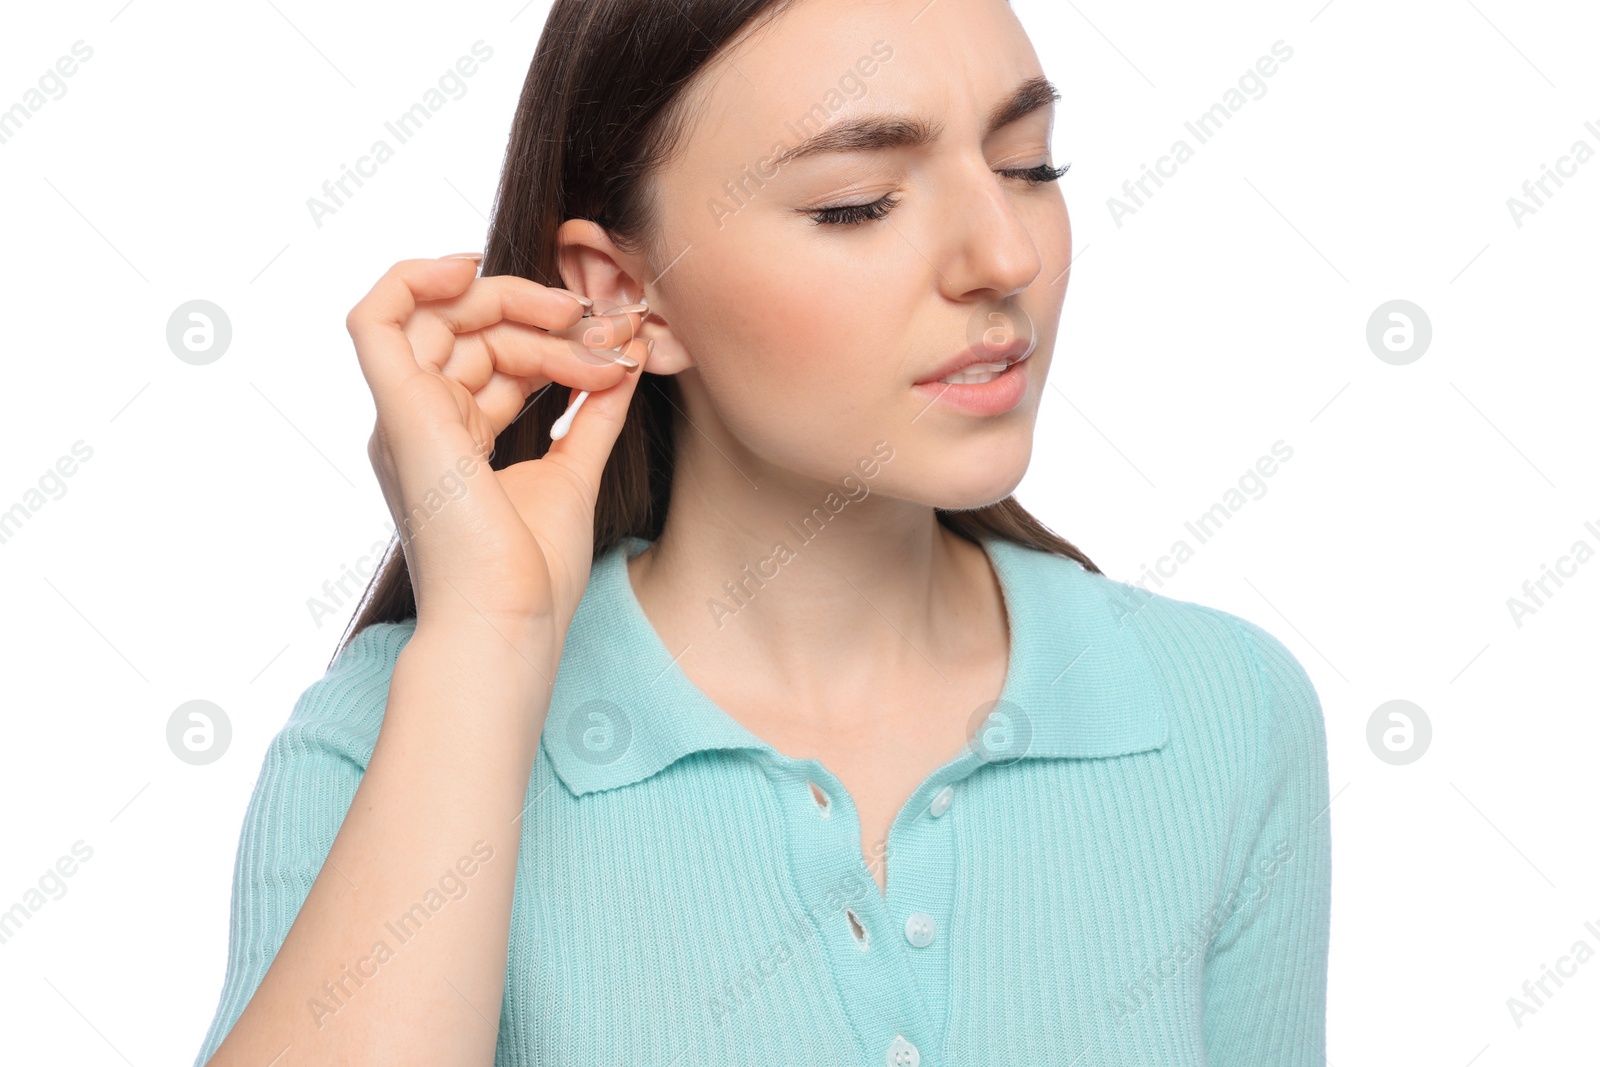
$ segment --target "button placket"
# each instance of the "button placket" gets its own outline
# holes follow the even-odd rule
[[[819,761],[786,759],[780,755],[767,761],[770,777],[783,795],[795,887],[816,931],[819,949],[831,969],[841,1005],[858,1034],[895,1064],[938,1066],[939,1059],[930,1046],[926,1057],[916,1044],[930,1042],[935,1034],[922,985],[910,959],[915,950],[900,940],[903,915],[881,895],[860,851],[860,823],[847,791]],[[912,807],[905,812],[908,817],[919,809]]]
[[[937,933],[937,920],[928,912],[919,910],[911,912],[907,917],[904,926],[904,933],[907,941],[916,948],[924,948],[933,943]],[[943,815],[950,807],[954,794],[954,785],[948,782],[935,795],[925,809],[930,817],[936,819]]]
[[[942,783],[927,783],[916,807],[908,807],[905,818],[891,827],[891,855],[900,858],[901,877],[888,885],[889,919],[900,928],[895,940],[905,946],[901,953],[915,974],[933,1032],[923,1043],[931,1054],[948,1022],[949,1002],[950,931],[940,925],[949,922],[956,895],[957,824],[949,814],[953,809],[957,791],[983,762],[970,752],[961,762],[941,773]]]

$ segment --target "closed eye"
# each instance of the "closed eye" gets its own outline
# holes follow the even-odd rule
[[[841,206],[805,211],[815,225],[854,226],[883,219],[901,200],[893,194],[889,194],[869,204]],[[1003,169],[997,172],[1005,177],[1033,184],[1039,184],[1057,181],[1070,169],[1070,162],[1058,168],[1045,163],[1031,168],[1015,169]]]

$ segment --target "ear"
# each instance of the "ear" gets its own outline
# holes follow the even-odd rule
[[[692,358],[671,329],[667,294],[649,280],[650,268],[642,255],[622,253],[599,224],[587,219],[567,219],[557,230],[557,264],[564,288],[594,300],[593,312],[598,314],[626,304],[645,302],[650,306],[637,335],[644,340],[655,342],[646,371],[653,374],[676,374],[693,365]]]

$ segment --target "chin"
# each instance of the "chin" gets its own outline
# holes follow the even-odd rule
[[[1017,439],[978,444],[969,447],[941,449],[931,453],[916,473],[913,494],[934,507],[947,510],[967,510],[985,507],[1003,500],[1013,492],[1022,480],[1031,459],[1032,439],[1030,433]]]

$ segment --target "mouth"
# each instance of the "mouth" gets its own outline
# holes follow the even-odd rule
[[[1015,337],[1004,345],[991,345],[986,341],[976,342],[956,354],[915,384],[980,384],[1004,372],[1009,366],[1027,359],[1033,352],[1035,341],[1032,337]]]
[[[974,363],[938,379],[916,383],[912,389],[924,399],[924,410],[936,403],[969,415],[990,416],[1001,414],[1011,410],[1021,403],[1028,390],[1027,368],[1028,354],[1007,362]]]
[[[936,380],[937,383],[954,384],[984,384],[998,378],[1010,367],[1023,360],[988,363],[975,363],[942,378]]]

